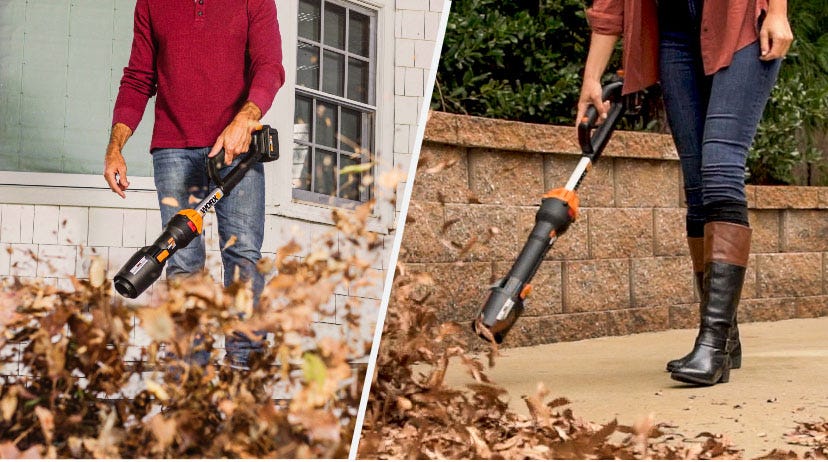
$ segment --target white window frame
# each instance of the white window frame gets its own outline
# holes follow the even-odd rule
[[[279,90],[271,108],[261,122],[276,127],[279,133],[280,160],[266,164],[266,214],[276,215],[324,224],[333,224],[331,213],[334,207],[324,204],[313,204],[292,199],[291,167],[293,143],[293,125],[295,104],[298,1],[293,0],[275,0],[282,39],[283,61],[286,77],[283,87]],[[40,205],[54,205],[143,209],[158,209],[158,202],[153,177],[129,176],[130,185],[124,200],[112,192],[101,175],[6,171],[0,171],[0,203]],[[375,159],[377,163],[375,170],[376,179],[393,168],[394,105],[394,0],[342,0],[347,3],[374,10],[376,14],[376,125],[374,131]],[[395,206],[389,201],[393,196],[393,188],[383,188],[378,185],[374,197],[377,201],[368,227],[372,232],[388,233],[394,224]],[[101,171],[106,140],[101,140]],[[145,131],[152,127],[142,126]]]
[[[268,184],[290,185],[286,188],[268,188],[274,195],[273,200],[279,204],[279,214],[286,216],[322,223],[331,223],[331,211],[335,208],[327,204],[307,202],[293,198],[292,177],[293,130],[295,103],[298,29],[298,2],[294,0],[276,0],[282,34],[283,61],[286,71],[285,83],[274,102],[273,107],[262,120],[279,130],[281,159],[266,165]],[[375,182],[383,173],[391,171],[393,166],[394,106],[394,21],[395,15],[394,0],[340,0],[341,3],[347,3],[374,11],[376,15],[376,74],[375,78],[376,96],[376,111],[374,135]],[[395,208],[391,201],[393,190],[376,184],[374,197],[376,202],[370,228],[386,232],[393,227]]]

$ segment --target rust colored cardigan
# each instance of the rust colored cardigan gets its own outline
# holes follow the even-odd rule
[[[587,10],[587,18],[593,32],[604,35],[623,36],[624,94],[633,93],[656,83],[658,79],[658,32],[656,0],[595,0],[593,6]],[[735,52],[758,39],[757,21],[759,17],[768,7],[768,0],[705,0],[702,17],[701,46],[702,59],[705,72],[708,76],[729,65]]]

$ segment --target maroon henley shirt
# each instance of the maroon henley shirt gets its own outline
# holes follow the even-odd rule
[[[155,124],[150,148],[210,147],[246,101],[250,101],[260,108],[263,115],[270,107],[276,94],[284,81],[280,33],[274,0],[136,0],[133,43],[128,65],[125,69],[114,108],[113,123],[124,123],[134,132],[138,126],[149,98],[157,93],[155,108]]]

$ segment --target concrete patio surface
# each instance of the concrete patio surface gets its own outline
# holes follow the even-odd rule
[[[690,437],[705,432],[725,435],[739,448],[744,450],[743,458],[755,458],[775,448],[797,450],[800,454],[805,448],[788,444],[784,435],[795,427],[796,422],[812,422],[828,418],[828,317],[747,324],[740,325],[744,353],[742,368],[731,372],[730,382],[710,387],[693,387],[672,380],[664,368],[666,361],[684,355],[692,346],[696,330],[675,330],[502,350],[494,368],[487,371],[493,381],[508,390],[512,408],[526,416],[529,412],[520,396],[534,393],[538,382],[543,382],[551,392],[551,397],[564,396],[573,402],[569,404],[575,415],[599,423],[605,423],[617,418],[620,423],[631,424],[652,413],[656,421],[677,425],[676,431]],[[449,384],[460,385],[471,382],[460,367],[452,366],[447,377]]]

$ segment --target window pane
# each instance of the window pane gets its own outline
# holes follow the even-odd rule
[[[292,174],[292,183],[294,189],[310,190],[311,184],[311,178],[310,174],[311,170],[311,147],[295,143],[293,151]]]
[[[361,153],[362,138],[361,133],[361,117],[362,113],[354,110],[343,108],[341,110],[340,149],[344,151]]]
[[[299,41],[298,43],[297,58],[297,84],[308,88],[319,89],[319,48]]]
[[[324,53],[323,91],[332,94],[339,96],[344,96],[344,82],[345,78],[344,59],[343,55],[326,50]]]
[[[336,188],[336,180],[335,176],[336,162],[336,153],[328,151],[316,150],[314,158],[314,192],[327,195],[334,195]]]
[[[365,57],[369,57],[370,49],[370,17],[350,10],[349,17],[349,28],[348,51]]]
[[[345,8],[327,2],[325,5],[324,32],[324,44],[345,50]]]
[[[348,65],[348,98],[365,103],[372,103],[369,99],[370,92],[369,83],[369,63],[350,58]]]
[[[298,19],[298,31],[299,37],[303,37],[318,42],[320,34],[320,25],[321,9],[319,0],[300,0],[299,4]]]
[[[362,184],[363,178],[363,173],[352,172],[340,175],[340,186],[339,197],[356,201],[360,200],[360,190],[365,188]],[[342,154],[340,157],[340,165],[341,169],[345,169],[346,167],[360,164],[359,156],[354,155]],[[366,174],[370,175],[370,171]]]
[[[337,148],[336,137],[338,127],[337,106],[332,104],[318,103],[316,109],[316,137],[315,144]]]
[[[312,123],[312,100],[308,98],[297,96],[296,99],[295,118],[294,123],[294,139],[308,142],[312,142],[312,135],[311,131]]]

